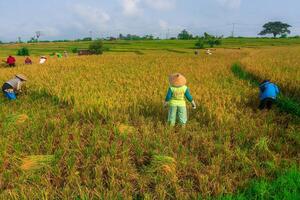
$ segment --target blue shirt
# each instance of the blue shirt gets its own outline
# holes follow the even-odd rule
[[[276,99],[280,92],[278,86],[275,84],[270,82],[266,82],[264,83],[259,86],[260,92],[260,100],[265,100],[263,99],[269,98]]]

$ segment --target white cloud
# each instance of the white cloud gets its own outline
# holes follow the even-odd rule
[[[50,27],[50,26],[48,27],[41,27],[40,30],[42,34],[42,36],[52,37],[59,36],[61,34],[59,30],[57,29],[59,28],[54,27]]]
[[[174,8],[176,4],[175,0],[146,0],[146,4],[151,7],[157,10],[170,10]]]
[[[241,3],[241,0],[217,0],[218,2],[227,7],[232,9],[236,9],[240,7]]]
[[[162,30],[164,30],[168,29],[169,26],[167,22],[163,20],[159,20],[159,25]]]
[[[140,2],[140,0],[123,0],[121,1],[123,9],[123,13],[128,16],[134,16],[139,15],[143,12],[142,11],[139,7],[138,5]]]
[[[77,17],[79,17],[81,24],[77,22],[77,27],[83,27],[83,28],[87,25],[94,27],[101,27],[107,23],[111,19],[110,15],[100,9],[94,7],[77,4],[77,5],[72,6],[72,10]]]
[[[55,37],[60,36],[62,32],[61,32],[60,28],[54,25],[39,23],[28,23],[18,22],[14,22],[10,29],[7,29],[0,32],[0,38],[3,38],[9,40],[16,40],[19,35],[21,37],[23,41],[27,41],[29,39],[34,36],[36,31],[40,31],[41,33],[41,39],[43,40],[44,38],[51,37]]]

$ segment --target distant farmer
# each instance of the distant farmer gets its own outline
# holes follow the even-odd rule
[[[68,57],[68,52],[66,51],[64,51],[64,57]]]
[[[270,80],[265,80],[260,84],[259,88],[260,92],[260,102],[259,109],[262,110],[266,108],[267,110],[271,109],[273,104],[276,100],[280,92],[278,86],[275,84],[270,82]]]
[[[26,57],[25,62],[26,65],[31,65],[32,64],[32,60],[28,57]]]
[[[12,79],[3,84],[2,89],[2,91],[5,97],[6,97],[10,100],[14,100],[18,97],[16,96],[22,92],[22,87],[25,81],[27,81],[27,77],[26,76],[22,74],[18,74]]]
[[[62,58],[63,57],[61,53],[56,53],[57,58]]]
[[[39,63],[42,64],[44,64],[47,60],[48,59],[44,56],[41,56],[40,59]]]
[[[196,55],[199,55],[199,51],[194,51],[195,56]]]
[[[11,67],[14,67],[15,65],[16,59],[12,56],[10,55],[7,59],[6,63]]]
[[[210,49],[207,49],[206,52],[207,55],[212,55],[212,53]]]
[[[164,104],[165,106],[169,105],[168,123],[172,126],[175,126],[176,122],[176,119],[178,116],[180,124],[184,127],[187,122],[187,111],[185,97],[192,105],[193,109],[196,109],[196,105],[190,93],[190,89],[186,86],[186,82],[187,82],[185,77],[179,73],[176,73],[169,76],[169,80],[170,86],[167,93]]]

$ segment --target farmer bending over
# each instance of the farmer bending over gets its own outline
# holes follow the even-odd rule
[[[39,63],[42,64],[44,64],[47,60],[46,56],[41,56],[40,59]]]
[[[262,110],[266,108],[268,109],[268,110],[272,108],[273,103],[276,101],[277,97],[278,96],[280,92],[278,86],[275,84],[270,82],[270,80],[265,80],[260,84],[259,88],[260,92],[260,102],[259,109]]]
[[[63,57],[61,53],[56,53],[55,56],[56,54],[57,58],[62,58]]]
[[[23,85],[26,80],[27,82],[27,77],[21,74],[19,74],[15,76],[16,77],[12,79],[3,84],[2,89],[3,94],[10,100],[14,100],[16,99],[16,95],[22,92],[22,85]]]
[[[12,56],[10,55],[7,59],[6,63],[10,66],[8,67],[15,67],[15,65],[16,59]]]
[[[183,127],[187,122],[187,111],[185,97],[192,105],[193,109],[196,109],[196,105],[190,93],[189,89],[186,85],[186,78],[182,75],[178,73],[176,73],[169,76],[169,80],[170,86],[169,88],[166,96],[164,105],[167,106],[169,103],[169,107],[168,122],[171,126],[175,126],[177,115],[180,123]]]
[[[28,57],[26,57],[25,62],[26,65],[31,65],[32,64],[32,60]]]

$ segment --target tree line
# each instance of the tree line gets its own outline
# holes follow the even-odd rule
[[[205,32],[203,36],[195,35],[197,36],[195,36],[187,31],[188,30],[184,29],[175,37],[168,38],[166,39],[177,40],[175,39],[182,40],[192,40],[197,38],[198,42],[197,46],[200,47],[206,44],[210,46],[218,45],[219,41],[224,37],[222,36],[213,36]],[[286,38],[291,33],[290,29],[292,26],[286,23],[284,23],[279,21],[275,21],[273,22],[269,22],[263,25],[263,30],[259,33],[257,34],[262,36],[271,34],[275,39],[279,34],[281,38]],[[116,40],[158,40],[161,38],[157,37],[154,37],[154,36],[150,34],[150,35],[141,36],[133,34],[126,34],[128,35],[119,34],[119,36],[117,37],[109,37],[101,39],[103,40],[107,40],[111,41]],[[53,41],[45,40],[40,40],[41,35],[43,34],[39,31],[35,32],[35,36],[30,38],[31,39],[26,42],[28,43],[47,42],[72,42],[91,41],[94,39],[91,37],[85,37],[81,39],[71,40],[51,40]],[[17,43],[23,43],[20,37],[19,36]],[[99,41],[99,38],[95,39]],[[2,43],[0,40],[0,44]]]

